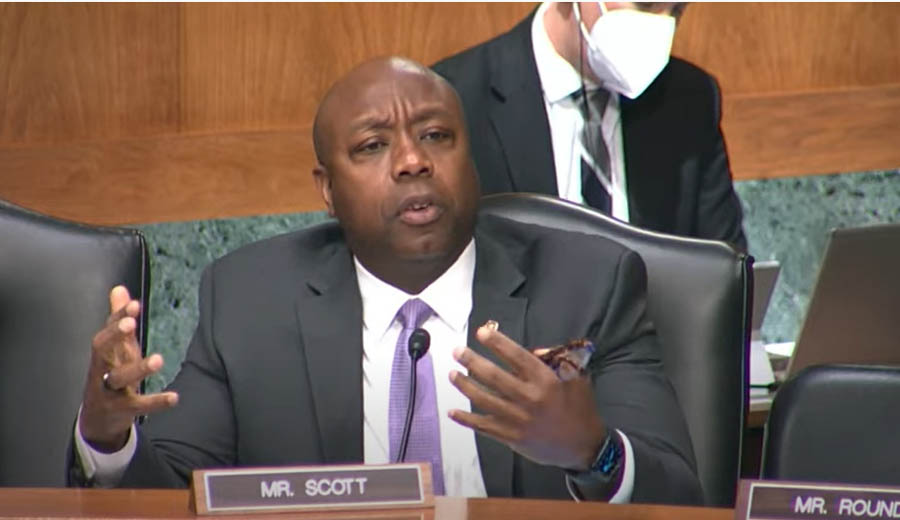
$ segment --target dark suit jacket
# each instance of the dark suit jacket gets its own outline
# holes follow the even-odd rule
[[[630,222],[637,226],[672,234],[728,241],[746,250],[746,241],[742,228],[742,210],[734,189],[720,126],[720,97],[715,79],[696,67],[675,57],[645,92],[634,101],[620,96]],[[484,194],[514,191],[558,195],[551,136],[531,39],[532,14],[509,32],[438,63],[432,67],[458,90],[467,117],[472,149]]]
[[[350,254],[338,225],[331,223],[251,244],[211,264],[201,281],[199,324],[180,372],[170,387],[181,395],[177,408],[150,416],[140,430],[137,453],[121,482],[122,487],[184,487],[192,469],[209,467],[362,462],[363,455],[361,299]],[[644,264],[636,254],[608,240],[520,224],[495,217],[482,217],[477,227],[474,305],[469,324],[469,344],[484,354],[486,350],[472,338],[476,327],[489,319],[497,320],[506,334],[525,345],[552,345],[576,337],[593,337],[598,348],[592,367],[598,407],[608,424],[626,432],[634,448],[637,473],[633,500],[700,503],[701,497],[689,438],[673,389],[663,373],[655,331],[646,316]],[[568,498],[561,469],[534,464],[490,438],[477,436],[477,447],[488,495]]]

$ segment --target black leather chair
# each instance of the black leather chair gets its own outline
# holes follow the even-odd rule
[[[88,368],[92,337],[109,315],[108,291],[117,284],[125,284],[134,297],[140,299],[146,310],[149,298],[149,263],[144,238],[135,230],[95,227],[57,220],[0,200],[0,485],[23,487],[65,486],[66,455]],[[147,312],[143,313],[138,336],[143,346]]]
[[[775,395],[766,428],[761,475],[765,479],[792,480],[866,484],[897,485],[900,474],[900,453],[896,448],[900,423],[900,367],[853,366],[847,365],[817,365],[803,370],[783,385]]]
[[[549,196],[519,193],[486,196],[482,199],[481,212],[501,216],[528,223],[604,236],[623,244],[641,255],[647,267],[649,312],[657,327],[667,372],[673,384],[687,420],[707,505],[733,507],[739,475],[744,418],[746,414],[752,278],[752,258],[725,243],[672,236],[639,229],[608,217],[589,208]]]

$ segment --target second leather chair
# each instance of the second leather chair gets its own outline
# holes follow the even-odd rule
[[[836,482],[843,483],[896,485],[900,474],[900,456],[896,447],[900,423],[900,367],[853,366],[849,365],[817,365],[801,371],[778,390],[769,415],[763,452],[762,477],[766,479]]]
[[[538,225],[604,236],[621,243],[640,254],[647,267],[649,312],[657,328],[667,373],[673,384],[687,421],[707,505],[725,507],[733,507],[739,473],[747,390],[747,362],[750,330],[751,272],[752,258],[725,243],[685,238],[645,231],[613,219],[589,208],[549,196],[519,193],[486,196],[482,201],[482,212]]]

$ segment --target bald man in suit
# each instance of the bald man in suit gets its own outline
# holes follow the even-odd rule
[[[478,216],[479,191],[459,102],[451,86],[427,68],[400,58],[364,62],[331,88],[315,121],[316,185],[336,221],[251,244],[216,261],[203,273],[198,326],[179,374],[164,393],[138,395],[139,381],[162,367],[161,355],[142,358],[133,332],[140,307],[121,286],[111,292],[111,319],[95,338],[82,408],[75,430],[70,475],[72,484],[135,487],[186,486],[193,469],[213,467],[390,462],[387,418],[391,363],[402,327],[394,317],[411,300],[419,300],[435,311],[420,325],[432,334],[433,390],[420,390],[437,397],[441,460],[432,461],[433,471],[443,479],[446,494],[460,496],[503,496],[681,503],[699,503],[701,495],[685,421],[662,367],[656,333],[646,314],[646,277],[640,256],[609,240]],[[523,345],[548,346],[584,337],[597,347],[586,369],[561,377]],[[150,414],[144,425],[136,425],[134,417]]]

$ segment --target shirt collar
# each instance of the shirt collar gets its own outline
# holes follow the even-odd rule
[[[379,279],[367,269],[354,257],[354,264],[362,300],[363,326],[382,337],[392,324],[400,308],[408,299],[419,298],[429,305],[438,317],[455,331],[462,332],[467,324],[472,306],[472,286],[474,277],[476,252],[473,238],[454,263],[438,278],[417,295],[411,295]]]
[[[542,88],[546,101],[552,104],[567,98],[582,87],[582,78],[578,71],[556,51],[546,32],[544,21],[544,15],[554,2],[543,2],[536,12],[532,22],[532,43],[535,60]],[[586,85],[590,87],[589,81],[585,78]]]

